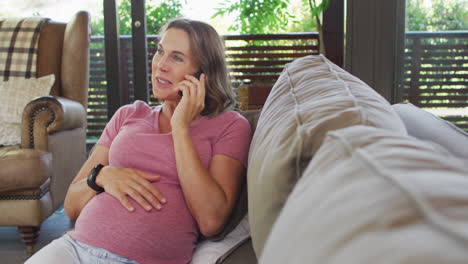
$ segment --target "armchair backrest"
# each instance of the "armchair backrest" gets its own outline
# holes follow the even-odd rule
[[[91,28],[89,12],[84,11],[80,11],[67,23],[57,22],[50,20],[43,25],[39,38],[37,64],[37,77],[41,77],[50,74],[55,74],[56,81],[51,91],[51,95],[60,96],[80,102],[87,110],[89,75],[89,48]]]

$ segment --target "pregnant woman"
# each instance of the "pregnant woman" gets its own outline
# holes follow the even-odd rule
[[[90,156],[78,173],[68,190],[64,206],[69,219],[76,220],[74,229],[37,252],[25,263],[133,263],[186,264],[190,262],[198,235],[211,236],[221,231],[233,208],[246,173],[248,150],[251,137],[250,127],[246,119],[232,110],[235,102],[226,64],[223,42],[215,30],[208,24],[187,19],[177,19],[169,22],[162,30],[157,51],[152,60],[152,91],[154,96],[164,102],[160,106],[150,106],[141,100],[121,107],[110,120]],[[199,79],[193,75],[200,72]]]

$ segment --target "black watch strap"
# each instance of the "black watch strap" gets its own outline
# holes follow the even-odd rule
[[[100,171],[100,170],[105,166],[101,164],[97,164],[92,170],[87,179],[87,182],[88,186],[97,192],[97,194],[101,193],[105,191],[104,188],[103,188],[96,184],[96,178]]]

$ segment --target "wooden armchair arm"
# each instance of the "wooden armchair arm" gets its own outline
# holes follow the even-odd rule
[[[23,112],[21,128],[21,148],[36,148],[44,151],[48,151],[48,135],[61,131],[86,126],[86,111],[80,103],[72,100],[61,97],[49,96],[43,96],[31,101],[25,108]]]

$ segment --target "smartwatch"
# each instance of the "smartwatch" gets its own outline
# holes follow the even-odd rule
[[[90,188],[96,191],[96,194],[99,194],[105,191],[104,188],[103,188],[96,184],[96,178],[100,171],[100,170],[105,166],[101,164],[97,164],[91,171],[87,179],[87,183]]]

